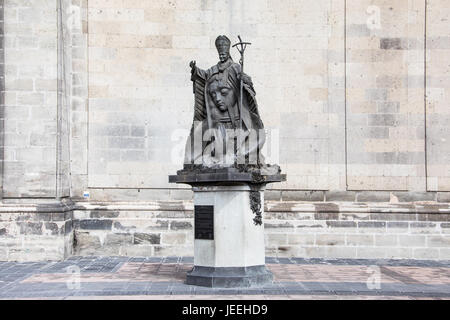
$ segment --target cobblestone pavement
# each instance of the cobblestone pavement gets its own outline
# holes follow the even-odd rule
[[[153,257],[145,258],[76,256],[62,262],[0,262],[0,299],[165,299],[254,299],[258,300],[273,299],[450,299],[450,261],[392,260],[338,259],[266,258],[267,267],[274,273],[274,284],[262,287],[239,289],[215,289],[192,286],[184,284],[186,272],[192,268],[193,257]]]

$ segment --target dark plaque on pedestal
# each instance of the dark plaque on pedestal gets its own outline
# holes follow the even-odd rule
[[[210,240],[214,240],[214,206],[204,205],[194,205],[194,212],[195,218],[194,216],[195,232],[195,239]]]

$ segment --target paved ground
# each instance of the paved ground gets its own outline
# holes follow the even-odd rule
[[[336,259],[332,260],[292,258],[266,258],[267,267],[274,273],[274,281],[272,285],[258,288],[238,289],[214,289],[184,285],[185,273],[192,268],[193,257],[132,258],[124,257],[82,257],[76,256],[62,262],[0,262],[0,299],[182,299],[246,299],[250,300],[281,299],[450,299],[450,261],[388,260],[358,260]]]

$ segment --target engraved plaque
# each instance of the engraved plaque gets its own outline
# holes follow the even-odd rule
[[[214,206],[202,205],[195,205],[194,208],[195,239],[214,240]]]

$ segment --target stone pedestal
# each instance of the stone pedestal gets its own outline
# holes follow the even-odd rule
[[[187,284],[211,287],[251,287],[272,283],[272,274],[265,267],[264,227],[262,219],[264,207],[264,188],[267,183],[272,182],[285,181],[285,175],[277,174],[264,175],[239,171],[233,168],[227,168],[207,172],[183,170],[179,171],[177,175],[169,176],[169,182],[191,184],[194,194],[194,267],[187,275]]]
[[[254,220],[255,216],[250,207],[250,194],[251,190],[249,185],[237,185],[235,186],[215,186],[193,187],[195,212],[194,269],[187,275],[187,283],[211,287],[246,287],[268,283],[272,281],[272,275],[265,267],[264,226],[255,224]],[[205,230],[209,228],[213,231],[212,237],[198,232],[200,228]],[[210,226],[206,221],[208,209],[212,218]],[[263,204],[264,190],[254,191],[259,193]],[[200,238],[213,238],[211,239],[198,239]]]

